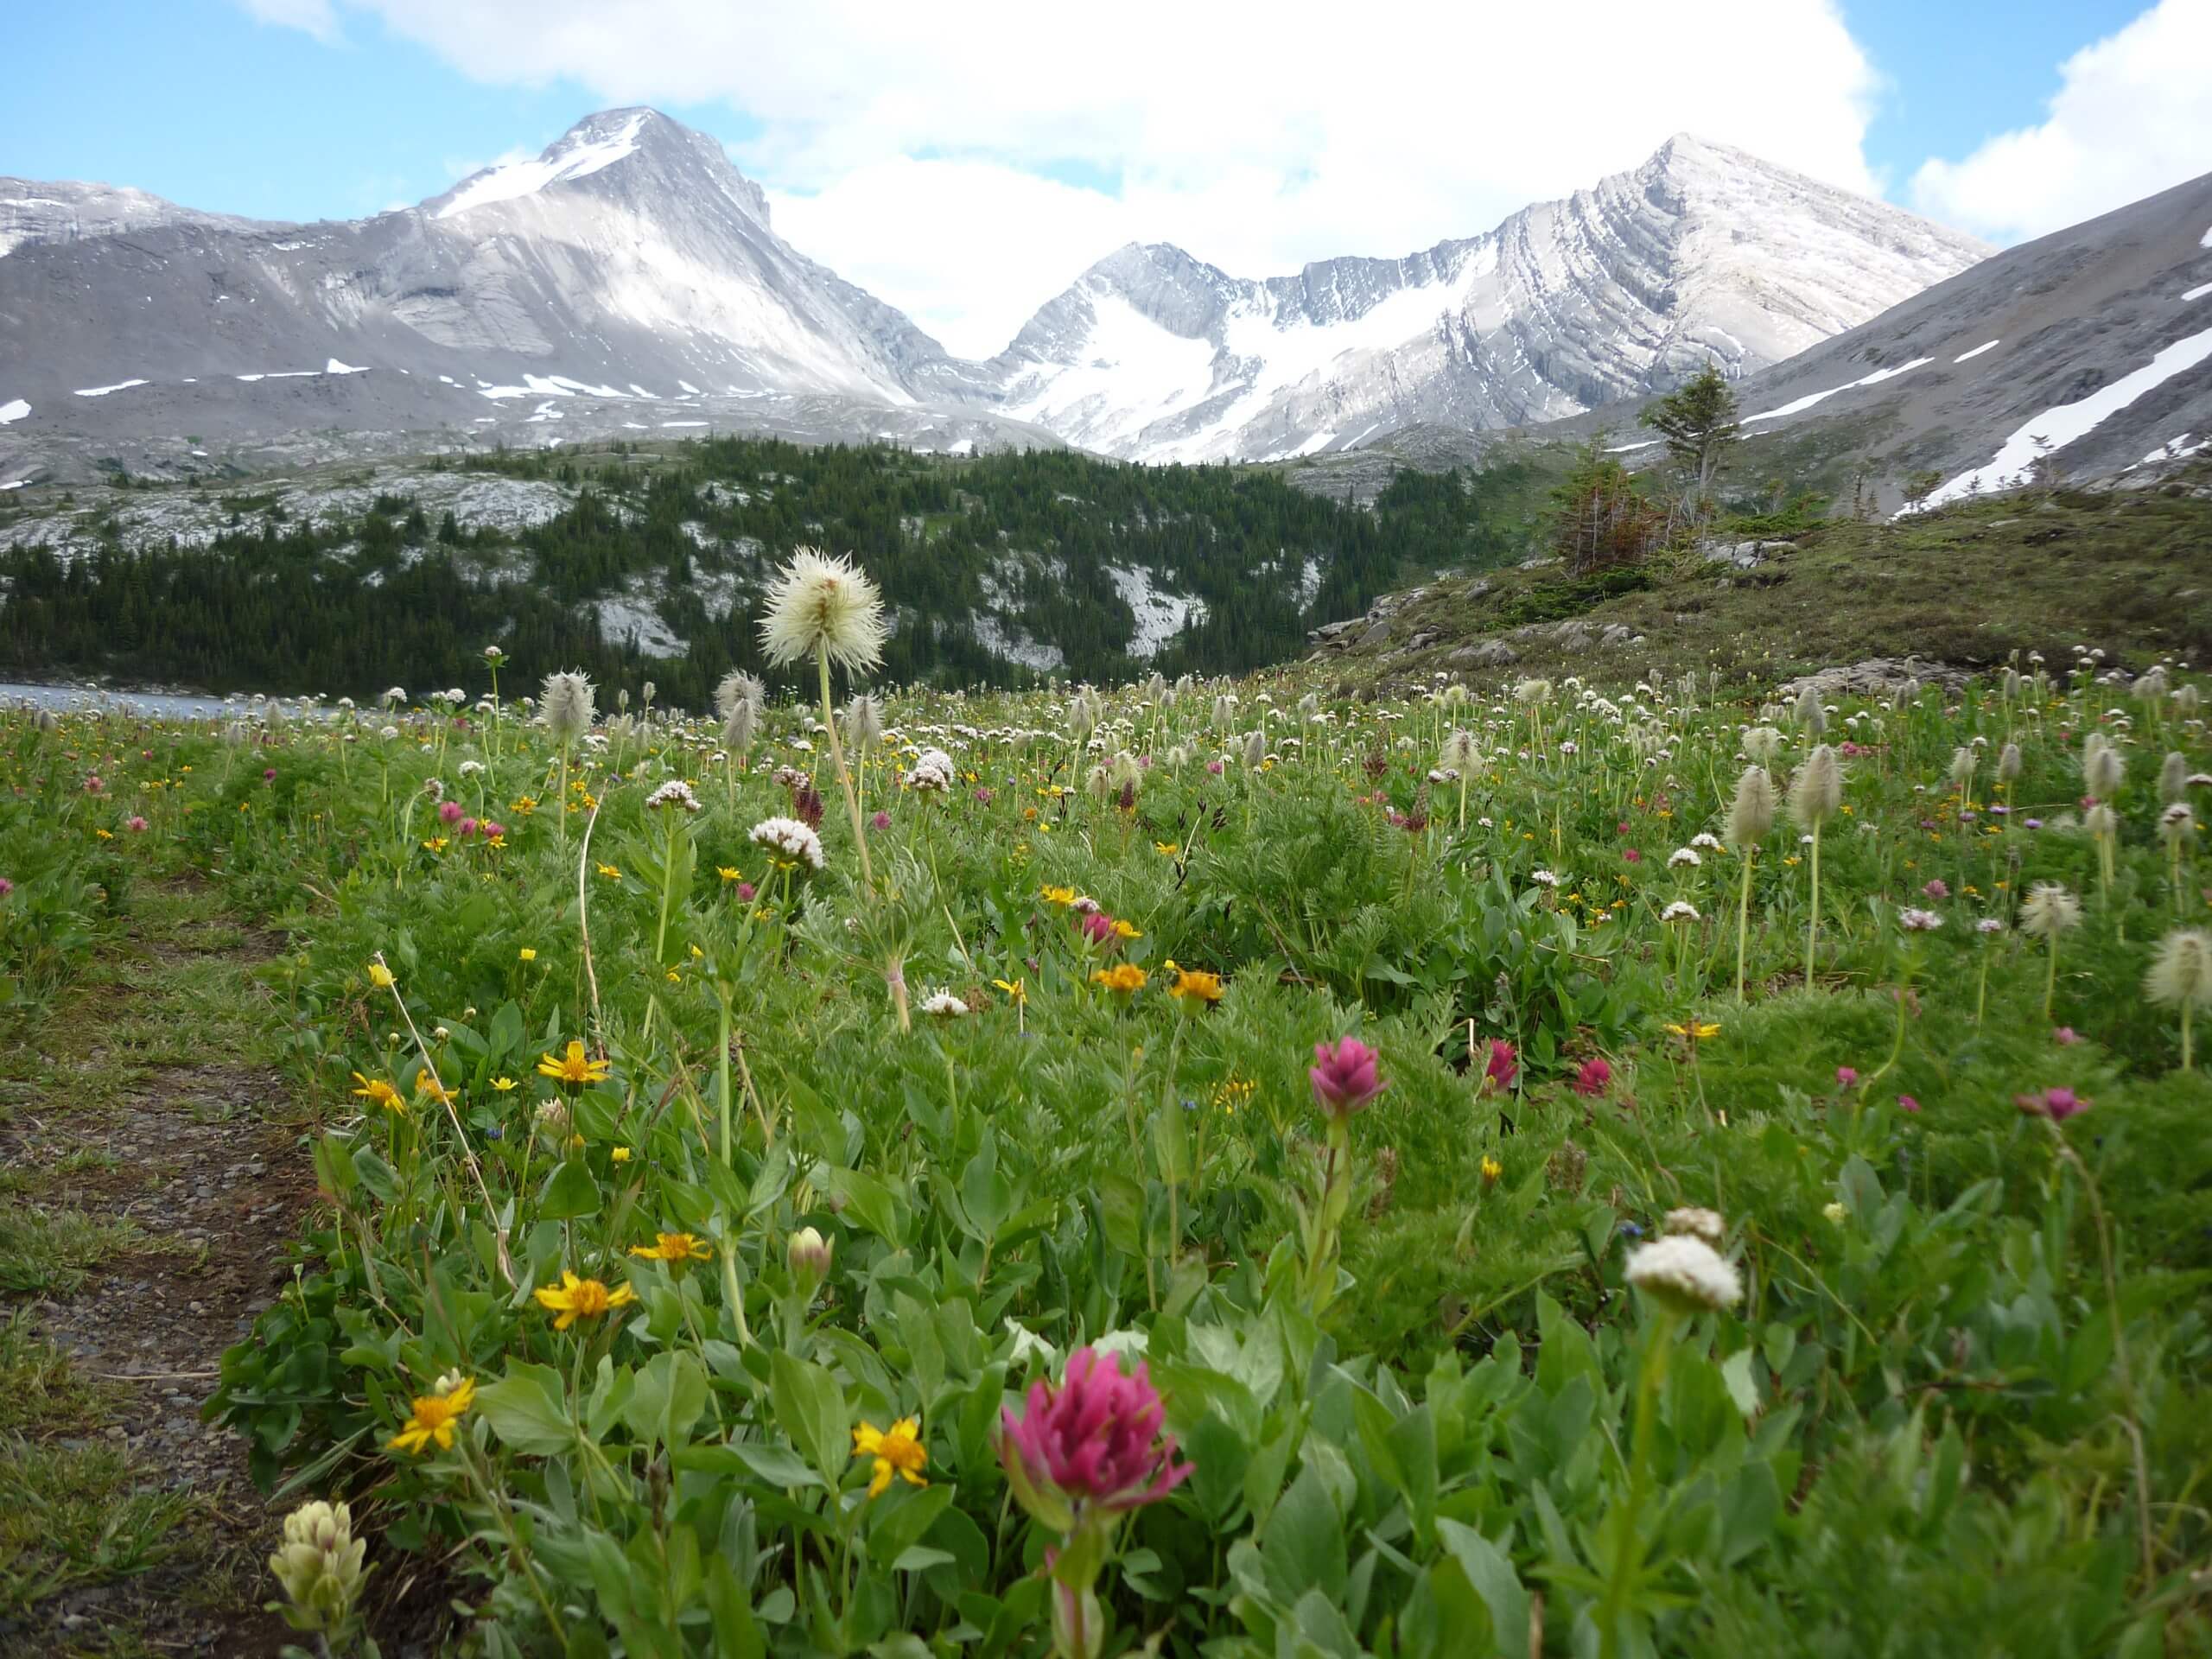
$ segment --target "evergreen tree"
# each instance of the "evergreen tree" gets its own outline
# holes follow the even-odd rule
[[[1695,478],[1695,493],[1700,501],[1709,496],[1713,480],[1741,432],[1735,395],[1715,362],[1709,360],[1698,375],[1672,392],[1647,406],[1639,417],[1641,423],[1661,433],[1669,454]]]

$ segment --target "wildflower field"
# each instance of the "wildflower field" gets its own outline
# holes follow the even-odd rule
[[[1840,707],[1745,683],[1445,685],[1370,701],[1277,678],[1095,691],[859,696],[880,628],[863,581],[803,559],[777,596],[767,645],[799,670],[796,697],[733,677],[711,715],[536,673],[365,709],[245,704],[228,726],[10,715],[0,728],[0,995],[35,1010],[143,879],[190,869],[289,940],[268,968],[297,1084],[315,1102],[317,1206],[280,1296],[224,1363],[207,1421],[238,1430],[291,1516],[270,1580],[303,1642],[365,1650],[403,1579],[454,1603],[454,1647],[486,1655],[1316,1656],[2187,1654],[2212,1641],[2205,1288],[2212,1260],[2212,1093],[2200,1069],[2212,955],[2196,829],[2212,750],[2185,674],[2112,675],[2091,655]]]

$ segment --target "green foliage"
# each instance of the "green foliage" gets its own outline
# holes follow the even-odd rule
[[[873,890],[833,802],[821,870],[773,863],[748,830],[793,805],[780,766],[839,788],[789,710],[774,710],[750,770],[723,758],[710,725],[664,717],[580,746],[566,802],[557,759],[530,728],[401,711],[399,736],[291,721],[257,744],[76,716],[49,734],[8,728],[14,783],[89,753],[122,756],[109,788],[175,782],[132,858],[186,861],[293,929],[279,980],[299,1084],[328,1107],[312,1147],[320,1206],[278,1299],[227,1357],[212,1416],[245,1433],[264,1483],[357,1500],[387,1582],[415,1555],[446,1562],[487,1652],[1043,1655],[1071,1559],[1092,1566],[1109,1650],[1230,1656],[1957,1651],[2150,1655],[2201,1647],[2212,1237],[2212,1084],[2180,1070],[2171,1016],[2135,995],[2152,941],[2206,914],[2195,845],[2177,883],[2158,841],[2154,759],[2171,746],[2204,766],[2204,729],[2171,700],[2130,705],[2088,673],[1838,710],[1848,787],[1825,836],[1815,977],[1800,981],[1810,893],[1793,828],[1778,824],[1750,866],[1748,1000],[1734,1001],[1736,858],[1695,838],[1718,828],[1756,705],[1558,686],[1552,702],[1338,701],[1285,679],[1231,703],[1109,696],[1099,741],[1151,755],[1128,800],[1070,787],[1066,706],[1044,695],[903,694],[858,780],[879,886]],[[1000,1427],[1085,1344],[1145,1357],[1189,1479],[1088,1533],[1008,1481]],[[1742,1297],[1684,1316],[1630,1286],[1626,1263],[1686,1205],[1718,1211]],[[2101,723],[2130,750],[2111,887],[2075,821],[2077,733]],[[1318,1113],[1306,1068],[1347,1032],[1376,1048],[1385,1090],[1342,1123]],[[2021,892],[2046,880],[2084,893],[2046,1020],[2044,947],[2016,926]],[[906,1422],[926,1461],[883,1480],[853,1439]],[[1478,743],[1465,828],[1435,753],[1451,726]],[[2018,778],[1951,779],[1955,750],[2021,745]],[[462,1382],[449,1446],[393,1440]],[[925,744],[953,755],[952,791],[899,782]],[[2061,1124],[2015,1103],[2056,1087],[2094,1103]],[[1219,1001],[1173,998],[1174,963],[1221,976]],[[693,782],[701,812],[643,804],[668,777]],[[505,824],[497,846],[448,821],[444,804]],[[561,1077],[571,1039],[606,1075]]]

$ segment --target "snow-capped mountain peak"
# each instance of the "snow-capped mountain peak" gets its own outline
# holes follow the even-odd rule
[[[430,210],[434,218],[445,219],[485,204],[531,194],[558,182],[588,176],[636,152],[639,133],[652,112],[640,109],[594,116],[574,128],[536,159],[496,165],[471,175]]]
[[[1105,257],[1038,313],[988,370],[1009,412],[1047,426],[1075,442],[1140,460],[1276,458],[1347,448],[1417,421],[1493,428],[1569,416],[1612,398],[1672,385],[1711,357],[1740,375],[1801,351],[1973,263],[1989,251],[1979,242],[1689,134],[1676,134],[1641,166],[1564,200],[1527,207],[1483,236],[1446,241],[1400,259],[1337,258],[1264,282],[1232,277],[1172,246],[1130,245]]]

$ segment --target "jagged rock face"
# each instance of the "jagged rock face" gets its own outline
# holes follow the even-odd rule
[[[44,182],[0,176],[0,257],[28,245],[71,243],[98,236],[150,230],[181,223],[241,230],[264,228],[255,221],[188,209],[143,191],[104,184],[73,181]]]
[[[836,439],[893,435],[922,447],[1056,442],[985,409],[947,408],[963,379],[937,343],[899,313],[796,252],[774,232],[761,191],[728,163],[715,142],[647,110],[592,116],[535,160],[484,171],[417,207],[355,221],[273,228],[184,214],[125,236],[27,244],[0,262],[0,480],[113,454],[134,469],[245,456],[265,465],[328,458],[326,434],[344,433],[339,452],[390,453],[442,434],[450,444],[628,433],[671,437],[761,427],[764,412],[781,410],[794,434]]]
[[[1084,446],[1141,460],[1273,459],[1349,448],[1419,422],[1489,429],[1569,416],[1614,398],[1672,386],[1713,356],[1739,375],[1786,358],[1972,264],[1990,251],[1980,242],[1719,146],[1678,136],[1643,166],[1565,200],[1528,207],[1488,233],[1395,260],[1339,258],[1264,283],[1231,277],[1169,245],[1128,245],[1102,261],[1040,311],[987,370],[1006,410]]]

